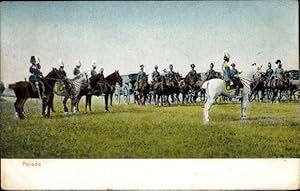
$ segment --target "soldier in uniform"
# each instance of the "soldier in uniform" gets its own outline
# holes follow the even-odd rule
[[[76,76],[80,75],[80,71],[81,63],[79,60],[77,64],[76,65],[76,66],[73,71],[73,75],[76,77]]]
[[[196,65],[192,64],[189,66],[191,67],[191,71],[189,71],[189,75],[192,77],[196,76],[197,73],[195,69],[194,70],[195,66]]]
[[[157,80],[160,75],[160,73],[158,71],[158,67],[156,64],[154,68],[155,69],[152,73],[152,77],[151,75],[152,79],[152,83],[153,85],[156,81],[157,83]]]
[[[170,70],[168,72],[166,76],[167,80],[169,80],[169,81],[173,79],[174,78],[176,73],[173,71],[173,65],[171,64],[170,63],[169,68]]]
[[[62,76],[66,78],[66,76],[67,76],[65,71],[64,70],[64,64],[62,60],[63,59],[60,59],[58,60],[59,64],[59,71]]]
[[[167,69],[163,69],[163,71],[161,75],[162,76],[165,78],[167,77]]]
[[[270,78],[272,77],[274,72],[272,68],[271,67],[271,62],[269,62],[268,65],[268,69],[266,71],[266,75],[268,79],[272,79]]]
[[[30,66],[29,70],[31,74],[29,78],[29,82],[30,81],[35,84],[36,90],[40,93],[41,93],[43,98],[45,97],[44,93],[45,89],[44,85],[41,80],[41,79],[43,76],[42,72],[40,71],[41,67],[39,58],[32,55],[30,61],[32,65]],[[40,83],[42,88],[42,92],[39,92],[39,83]]]
[[[240,98],[241,96],[240,97],[239,84],[239,76],[238,78],[239,73],[237,69],[235,68],[235,64],[233,63],[231,64],[232,68],[230,72],[230,77],[233,82],[235,87],[236,87],[236,98]]]
[[[142,85],[142,82],[144,78],[146,75],[146,73],[144,71],[144,65],[140,65],[140,70],[137,76],[137,87],[136,85],[137,89],[140,89]]]
[[[282,67],[281,60],[278,59],[275,63],[276,64],[278,64],[278,67],[276,68],[274,73],[275,77],[275,83],[277,87],[278,85],[278,81],[282,79],[283,78],[284,70]]]
[[[96,62],[94,61],[92,63],[91,78],[92,77],[94,76],[97,75],[96,68]]]
[[[212,68],[214,68],[214,64],[212,63],[210,63],[210,68],[206,74],[207,78],[207,80],[214,78],[216,75],[216,73],[214,69]]]

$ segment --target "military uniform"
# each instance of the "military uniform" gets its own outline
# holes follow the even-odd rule
[[[273,69],[269,68],[266,70],[266,76],[269,78],[271,78],[274,72]]]
[[[160,73],[156,70],[152,72],[152,79],[153,81],[157,81],[157,79],[160,75]]]
[[[284,70],[281,68],[276,68],[274,74],[276,79],[281,79],[283,76]]]
[[[96,68],[93,68],[91,71],[91,77],[95,76],[96,74],[97,76]]]
[[[170,70],[170,72],[169,70],[166,76],[166,78],[170,80],[174,78],[176,73],[175,72]]]
[[[73,71],[73,75],[76,76],[80,74],[80,72],[79,68],[75,67]]]
[[[236,68],[232,68],[231,71],[231,77],[230,75],[231,78],[234,77],[234,76],[239,74],[238,70]]]
[[[223,76],[223,80],[227,82],[229,82],[231,79],[231,74],[229,64],[229,62],[225,61],[224,61],[222,66]]]
[[[63,67],[60,67],[59,70],[60,74],[64,77],[66,77],[67,76],[65,71],[64,71]]]
[[[208,70],[206,74],[207,76],[207,78],[211,76],[211,77],[215,77],[216,73],[215,70],[213,70],[212,68]]]
[[[42,76],[43,76],[41,71],[36,67],[38,66],[32,65],[29,70],[31,74],[31,77],[30,75],[29,79],[31,82],[35,82],[39,81]]]

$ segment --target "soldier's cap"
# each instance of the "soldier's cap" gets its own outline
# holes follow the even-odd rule
[[[281,63],[281,60],[279,59],[275,62],[276,64]]]
[[[145,68],[144,67],[143,63],[142,65],[140,65],[141,68]]]
[[[156,70],[158,67],[156,64],[155,66]]]
[[[209,64],[212,66],[214,66],[214,64],[212,63]]]
[[[173,67],[172,63],[171,65],[170,63],[169,67]]]
[[[193,64],[189,65],[193,68],[196,66]]]
[[[268,62],[268,65],[271,65],[271,62]]]
[[[92,62],[92,67],[96,67],[96,62]]]

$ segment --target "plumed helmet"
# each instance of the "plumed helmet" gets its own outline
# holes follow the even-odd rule
[[[279,59],[275,62],[276,64],[281,63],[281,60]]]
[[[224,51],[224,60],[225,58],[229,59],[230,58],[230,54],[226,51]]]
[[[191,68],[195,68],[195,65],[193,64],[190,65]]]
[[[63,63],[62,59],[59,59],[58,62],[60,67],[64,67],[64,63]]]
[[[36,62],[35,56],[31,56],[30,61],[31,64],[35,64]]]
[[[35,56],[36,64],[40,64],[40,60],[38,56]]]
[[[92,61],[92,66],[93,68],[96,67],[96,61]]]
[[[79,60],[78,63],[77,62],[76,66],[79,67],[81,66],[81,62]]]

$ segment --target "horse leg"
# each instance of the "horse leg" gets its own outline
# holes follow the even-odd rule
[[[110,97],[110,106],[112,106],[113,93],[111,93],[109,97]]]
[[[92,103],[92,95],[89,95],[88,104],[90,113],[92,111],[91,107]]]
[[[209,111],[216,98],[217,97],[209,97],[207,100],[206,104],[205,102],[204,113],[203,111],[204,115],[204,124],[207,124],[209,121]]]
[[[20,100],[18,97],[14,104],[15,110],[15,116],[17,120],[20,116],[20,114],[18,106]]]
[[[249,100],[247,99],[248,95],[246,94],[244,94],[241,101],[241,119],[242,121],[247,120],[247,116],[248,108]]]
[[[64,114],[67,114],[68,113],[68,109],[66,104],[68,99],[68,96],[66,95],[65,94],[63,102],[64,110]]]
[[[51,94],[50,101],[51,99],[50,104],[52,112],[56,112],[54,108],[54,93],[52,96]]]
[[[107,94],[105,94],[104,98],[105,96],[105,110],[108,111],[109,111],[108,108],[108,99],[109,95]]]

